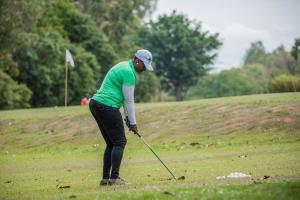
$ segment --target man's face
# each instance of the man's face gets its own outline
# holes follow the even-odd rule
[[[146,69],[146,68],[143,62],[144,61],[142,61],[138,59],[136,61],[136,70],[139,74],[140,73],[147,70]]]

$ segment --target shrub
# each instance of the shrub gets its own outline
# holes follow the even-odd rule
[[[300,78],[299,76],[285,75],[281,75],[276,77],[269,82],[269,91],[272,92],[278,93],[283,92],[300,92]]]
[[[26,108],[31,107],[29,103],[32,93],[24,84],[19,84],[12,79],[11,77],[1,70],[0,71],[0,91],[1,95],[0,102],[0,110],[5,109],[22,108]]]

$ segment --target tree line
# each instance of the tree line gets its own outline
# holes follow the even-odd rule
[[[68,87],[68,105],[77,105],[85,94],[93,94],[100,85],[107,71],[116,63],[127,59],[131,59],[136,50],[142,48],[149,49],[153,54],[154,73],[145,72],[138,78],[138,82],[135,92],[136,101],[141,102],[164,100],[179,100],[270,92],[275,88],[291,88],[287,85],[297,85],[297,79],[290,79],[286,85],[286,76],[270,82],[281,74],[299,76],[299,38],[295,42],[294,46],[289,52],[281,46],[270,53],[266,52],[262,42],[254,42],[247,51],[244,60],[244,65],[240,68],[223,71],[218,74],[212,74],[208,73],[213,65],[218,50],[222,45],[218,33],[214,34],[203,30],[200,22],[190,19],[186,16],[175,11],[167,15],[161,15],[155,20],[146,21],[151,15],[155,11],[157,0],[116,0],[112,1],[102,0],[9,0],[11,1],[0,1],[0,90],[1,94],[0,109],[8,109],[34,107],[57,106],[64,106],[64,76],[65,50],[69,49],[74,57],[75,67],[69,68]]]
[[[118,0],[112,1],[100,0],[22,0],[0,1],[0,91],[2,95],[0,102],[0,109],[53,106],[61,106],[64,102],[64,54],[66,49],[70,50],[74,58],[75,67],[70,69],[69,78],[69,93],[68,104],[74,105],[79,104],[81,98],[87,93],[93,94],[100,85],[106,73],[114,64],[125,59],[131,59],[135,51],[140,48],[146,48],[153,52],[155,73],[146,73],[138,77],[139,81],[136,90],[136,101],[155,101],[164,94],[174,96],[178,101],[183,99],[189,87],[197,82],[198,77],[204,75],[208,70],[208,65],[212,64],[216,55],[215,50],[219,48],[221,44],[217,35],[202,30],[200,23],[190,20],[186,16],[175,11],[169,15],[163,15],[154,21],[145,22],[145,17],[149,17],[156,7],[157,0]]]
[[[271,52],[267,52],[262,42],[261,41],[253,42],[245,53],[243,65],[239,68],[234,68],[222,71],[216,74],[208,74],[199,78],[197,84],[189,89],[187,96],[188,99],[217,97],[241,95],[256,94],[274,92],[300,92],[300,62],[298,58],[300,54],[300,38],[296,38],[293,47],[288,51],[281,45]]]

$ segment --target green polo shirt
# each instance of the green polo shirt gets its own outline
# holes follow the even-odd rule
[[[123,92],[122,91],[122,87],[123,85],[134,86],[136,85],[136,74],[132,59],[130,60],[128,61],[121,62],[111,68],[106,75],[105,78],[102,83],[100,89],[96,92],[92,98],[93,99],[105,105],[114,107],[119,109],[123,104],[124,100]]]

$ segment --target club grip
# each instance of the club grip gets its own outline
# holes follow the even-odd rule
[[[142,136],[137,132],[135,132],[136,135],[141,138]]]

